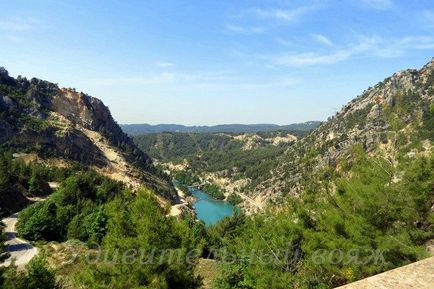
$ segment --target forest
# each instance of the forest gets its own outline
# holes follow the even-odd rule
[[[290,134],[301,136],[307,133],[306,131],[302,132],[286,131],[282,130],[273,132],[257,132],[254,134],[233,134],[211,133],[164,133],[154,134],[134,135],[133,139],[137,146],[163,164],[167,163],[180,164],[187,164],[188,169],[197,176],[224,171],[226,176],[234,180],[246,178],[253,180],[246,190],[271,177],[270,170],[277,165],[277,157],[287,150],[292,143],[282,143],[277,145],[270,143],[270,139],[283,136]],[[235,138],[238,136],[254,137],[256,134],[258,137],[254,147],[247,149],[244,148],[246,142]],[[216,190],[210,190],[213,194]]]
[[[207,228],[203,224],[187,216],[180,220],[166,216],[166,212],[149,190],[143,189],[133,193],[122,184],[103,177],[92,171],[76,171],[64,180],[61,186],[47,201],[31,205],[21,213],[18,228],[19,235],[24,238],[39,242],[78,240],[90,248],[98,244],[112,259],[118,253],[141,249],[148,253],[153,249],[174,250],[182,257],[175,263],[164,255],[157,255],[159,262],[148,266],[137,266],[133,264],[85,263],[85,256],[80,256],[68,269],[69,274],[55,281],[52,269],[47,266],[43,256],[37,258],[30,263],[26,273],[17,272],[13,267],[2,271],[3,288],[55,288],[63,283],[84,285],[88,288],[126,288],[144,287],[157,288],[199,288],[202,279],[194,274],[194,266],[200,258],[212,258],[220,264],[213,288],[289,288],[329,288],[343,284],[418,260],[427,255],[423,244],[433,237],[433,217],[430,206],[433,202],[434,162],[433,155],[416,159],[406,159],[395,169],[386,159],[368,156],[361,147],[354,147],[349,161],[341,161],[342,170],[338,172],[329,171],[305,183],[306,193],[299,197],[288,197],[286,205],[278,211],[260,214],[249,217],[239,213]],[[185,255],[193,250],[197,253],[188,263]],[[399,182],[392,181],[398,172],[403,172]],[[336,195],[331,192],[332,179],[336,185]],[[227,254],[235,258],[234,262],[227,262]],[[32,287],[18,287],[30,283]]]
[[[192,134],[164,133],[160,135],[136,136],[135,141],[142,150],[149,151],[151,158],[136,147],[127,136],[119,132],[119,143],[101,133],[91,140],[77,131],[77,116],[69,124],[74,129],[63,131],[65,137],[98,143],[92,146],[97,156],[107,156],[107,167],[94,167],[88,151],[77,149],[79,158],[69,159],[66,166],[53,166],[43,157],[29,161],[25,158],[41,144],[28,144],[28,151],[21,152],[25,142],[17,143],[23,136],[0,145],[0,215],[4,218],[19,211],[17,227],[18,237],[29,241],[41,251],[23,270],[14,264],[6,268],[0,267],[0,289],[44,289],[65,288],[112,289],[135,288],[139,289],[198,288],[231,289],[333,288],[429,257],[426,244],[434,238],[434,154],[432,149],[434,124],[434,106],[432,102],[434,70],[424,72],[419,80],[411,78],[414,72],[405,72],[411,77],[401,82],[411,85],[412,89],[404,89],[388,78],[348,104],[328,121],[307,135],[296,138],[285,131],[244,134]],[[190,184],[201,183],[203,190],[217,199],[224,199],[225,188],[210,182],[203,184],[199,174],[204,172],[219,174],[234,180],[249,180],[242,190],[247,194],[260,189],[277,191],[279,199],[270,199],[262,211],[252,214],[241,210],[211,226],[197,219],[192,208],[175,216],[170,213],[179,204],[170,180],[188,195]],[[37,137],[42,126],[48,125],[43,119],[26,116],[25,111],[55,114],[44,110],[33,101],[39,94],[20,90],[19,99],[24,104],[21,110],[2,112],[1,118],[21,123],[14,132],[25,132]],[[143,178],[151,181],[133,185],[124,181],[138,171],[126,171],[135,164],[127,161],[135,155]],[[204,259],[214,264],[206,280],[199,270]],[[6,234],[0,235],[0,258],[7,258]],[[124,162],[125,175],[110,175],[115,165]],[[234,205],[242,201],[236,191],[226,199]],[[13,95],[18,92],[3,85],[0,92]],[[45,157],[58,157],[62,150],[48,152]],[[48,83],[42,82],[43,88],[53,93]],[[162,171],[172,166],[171,177]],[[151,156],[162,166],[155,168]],[[80,99],[92,100],[80,94]],[[106,117],[109,110],[101,110]],[[72,145],[68,152],[78,148]],[[110,124],[116,127],[110,116]]]

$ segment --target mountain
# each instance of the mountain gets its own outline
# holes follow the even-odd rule
[[[55,166],[62,166],[76,164],[91,168],[104,175],[116,180],[122,181],[133,187],[144,185],[153,189],[159,194],[170,200],[176,200],[176,194],[167,176],[155,168],[150,157],[139,149],[133,142],[121,129],[112,117],[108,108],[98,99],[73,89],[61,88],[54,83],[34,78],[29,80],[20,76],[16,78],[10,77],[4,68],[0,68],[0,148],[5,150]]]
[[[239,135],[216,134],[212,137],[208,135],[165,133],[133,136],[140,148],[153,152],[152,156],[156,158],[169,168],[187,169],[205,180],[213,182],[226,190],[227,195],[234,193],[240,195],[247,201],[243,204],[245,211],[253,212],[265,207],[267,203],[280,203],[287,195],[295,195],[305,190],[308,183],[315,179],[320,179],[331,172],[340,172],[343,161],[350,161],[354,159],[351,153],[357,146],[367,154],[384,158],[397,167],[407,158],[415,158],[421,156],[428,156],[432,150],[434,122],[434,109],[433,105],[434,89],[434,59],[419,70],[411,69],[398,72],[366,90],[360,95],[345,105],[339,112],[317,127],[315,122],[311,123],[312,131],[298,136],[293,141],[276,146],[269,140],[277,137],[261,137],[258,133]],[[307,129],[308,122],[301,127]]]
[[[254,197],[265,201],[283,197],[288,194],[297,194],[305,189],[305,183],[329,171],[339,171],[342,160],[351,160],[351,150],[358,146],[371,156],[379,156],[387,160],[396,167],[406,158],[414,158],[422,156],[429,156],[432,151],[434,136],[434,59],[419,70],[409,69],[398,72],[369,88],[360,95],[345,105],[339,112],[292,146],[276,159],[276,165],[272,171],[273,177],[250,188]]]
[[[305,132],[295,131],[297,132],[285,131],[274,131],[272,132],[242,133],[184,133],[172,132],[154,133],[138,135],[133,135],[132,138],[139,148],[147,152],[153,158],[159,161],[166,162],[170,162],[180,160],[185,160],[190,161],[194,159],[203,158],[212,154],[219,153],[229,154],[244,151],[246,152],[258,149],[269,147],[277,148],[289,145],[305,134]]]
[[[319,126],[322,123],[318,121],[311,121],[307,122],[287,125],[265,124],[253,124],[249,125],[239,124],[228,124],[212,126],[188,126],[173,124],[160,124],[156,125],[144,124],[122,124],[120,125],[124,132],[128,134],[134,135],[151,133],[172,132],[201,133],[220,133],[218,132],[235,133],[261,132],[284,130],[306,132]]]
[[[374,288],[373,283],[361,282],[344,287],[340,286],[429,257],[432,253],[434,204],[434,59],[419,70],[411,69],[398,72],[375,85],[347,104],[318,128],[288,147],[274,159],[258,156],[252,167],[260,167],[262,162],[272,161],[267,179],[246,178],[242,181],[231,176],[231,183],[238,186],[244,209],[249,212],[263,211],[252,215],[246,222],[237,216],[219,223],[215,231],[220,232],[222,248],[225,252],[235,252],[233,259],[239,259],[238,263],[226,265],[217,278],[218,288],[250,288],[360,288],[365,287]],[[272,259],[285,261],[258,265],[250,255],[245,263],[245,252],[262,251],[271,252]],[[402,280],[395,280],[396,275],[376,282],[388,288],[406,286]],[[401,272],[404,280],[410,278],[404,268],[392,271]],[[427,284],[419,286],[429,288],[428,281],[421,281]],[[426,264],[434,262],[431,257]]]

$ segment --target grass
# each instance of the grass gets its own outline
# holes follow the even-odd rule
[[[202,289],[207,289],[211,288],[211,285],[216,275],[217,277],[217,263],[215,260],[205,259],[199,259],[199,261],[195,269],[195,273],[197,276],[201,276],[203,279],[203,284]]]

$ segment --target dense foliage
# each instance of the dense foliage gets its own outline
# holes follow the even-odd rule
[[[6,246],[4,242],[7,240],[6,235],[3,231],[4,227],[4,224],[0,222],[0,262],[1,262],[8,257],[7,254]]]
[[[164,217],[166,212],[162,209],[157,200],[149,191],[139,190],[136,196],[127,193],[116,198],[106,206],[108,220],[107,233],[103,240],[101,248],[104,253],[105,259],[91,264],[81,261],[78,266],[82,269],[74,277],[77,286],[84,286],[90,288],[198,288],[202,281],[193,275],[193,268],[196,260],[200,255],[203,248],[203,242],[201,236],[204,230],[203,225],[192,220],[188,220],[180,222],[173,218]],[[198,249],[197,253],[193,255],[187,255],[190,251]],[[126,260],[119,256],[128,256]]]
[[[77,239],[87,242],[100,242],[105,233],[106,228],[106,217],[104,211],[104,204],[120,194],[124,189],[123,184],[111,180],[92,171],[79,172],[65,180],[60,187],[47,201],[35,204],[25,209],[21,212],[17,227],[19,235],[26,239],[31,240],[63,241],[67,239]]]
[[[223,222],[210,230],[213,242],[238,257],[235,263],[222,265],[219,276],[216,280],[215,288],[330,288],[415,261],[425,256],[424,243],[433,237],[434,216],[430,208],[434,203],[433,195],[434,173],[434,157],[415,159],[408,159],[396,168],[385,159],[374,157],[369,157],[359,149],[355,149],[352,154],[351,161],[342,162],[343,171],[329,172],[317,180],[312,179],[308,190],[299,198],[290,198],[287,205],[276,213],[256,216],[251,219],[242,219],[238,216]],[[335,180],[336,189],[332,190],[330,179]],[[250,252],[260,252],[264,254],[250,255]],[[274,262],[263,262],[264,258]],[[396,181],[398,174],[400,179]]]
[[[76,239],[86,242],[92,249],[97,243],[111,261],[87,262],[86,256],[80,256],[78,261],[70,265],[74,274],[68,277],[69,282],[76,282],[77,286],[92,288],[137,288],[144,286],[151,288],[198,288],[202,281],[193,274],[195,262],[205,248],[205,229],[203,223],[190,219],[181,221],[166,217],[167,213],[149,190],[142,190],[132,193],[121,184],[99,175],[92,171],[76,173],[64,181],[59,189],[46,201],[29,206],[21,212],[17,228],[20,236],[30,240],[62,241]],[[151,255],[156,261],[145,266],[140,263],[144,258],[138,258],[133,262],[124,262],[120,260],[113,265],[112,260],[119,254],[128,254],[133,249]],[[193,256],[186,255],[193,250],[198,250]],[[171,258],[172,254],[178,256],[175,260]]]
[[[243,200],[242,199],[239,195],[233,193],[228,196],[226,201],[235,206],[236,205],[240,204]]]
[[[0,269],[0,288],[7,289],[57,289],[62,287],[56,282],[55,273],[47,267],[45,260],[41,257],[35,257],[26,267],[26,271],[19,271],[13,266],[7,269]]]
[[[250,188],[254,188],[257,184],[270,178],[272,168],[277,166],[277,157],[281,155],[291,144],[286,144],[276,145],[266,142],[265,139],[288,134],[288,131],[280,132],[262,132],[256,134],[263,139],[259,140],[257,146],[247,150],[244,148],[245,142],[238,139],[233,139],[234,135],[226,134],[214,134],[206,133],[200,134],[178,133],[144,134],[144,135],[134,136],[134,140],[138,147],[147,152],[151,156],[164,162],[170,162],[182,164],[186,162],[191,172],[196,175],[203,175],[207,173],[222,173],[233,180],[247,178],[251,180],[248,186],[243,189],[248,192]]]
[[[149,134],[134,136],[133,139],[140,149],[147,152],[152,157],[161,160],[182,159],[182,157],[206,151],[239,148],[243,147],[241,141],[233,140],[230,135],[205,133],[201,134],[183,133],[162,133],[160,134]]]
[[[221,200],[225,199],[225,196],[221,188],[215,184],[205,184],[202,189],[202,191],[210,195],[215,199],[217,200]]]
[[[172,174],[177,188],[178,188],[182,191],[187,195],[191,195],[191,191],[190,191],[189,187],[201,181],[200,180],[200,179],[190,171],[186,170],[182,170],[178,171],[174,171]]]
[[[0,216],[14,213],[20,210],[29,203],[26,197],[31,196],[44,196],[49,195],[52,191],[48,183],[50,181],[57,182],[61,182],[77,168],[59,168],[51,167],[41,164],[35,163],[26,164],[22,159],[14,159],[11,153],[0,150]]]

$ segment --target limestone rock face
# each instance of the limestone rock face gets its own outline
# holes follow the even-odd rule
[[[415,140],[432,143],[432,139],[421,139],[418,132],[422,125],[424,116],[434,103],[434,59],[419,70],[411,69],[398,72],[388,78],[365,91],[347,104],[337,113],[316,129],[289,148],[278,160],[278,164],[273,170],[273,175],[279,176],[258,186],[255,195],[272,188],[283,196],[287,194],[297,194],[303,190],[302,182],[326,167],[338,169],[337,165],[339,160],[346,158],[350,149],[356,145],[362,146],[365,151],[372,155],[379,154],[394,162],[399,148],[410,143]],[[274,200],[277,194],[269,195],[270,200]]]
[[[22,77],[12,78],[4,68],[0,68],[0,145],[17,152],[23,151],[36,153],[43,159],[55,158],[70,161],[74,161],[93,168],[106,175],[125,182],[134,187],[145,185],[153,189],[170,201],[175,201],[177,196],[167,176],[155,168],[150,157],[136,147],[132,140],[124,133],[113,118],[108,108],[98,99],[72,89],[59,88],[56,84],[34,78],[28,80]]]

